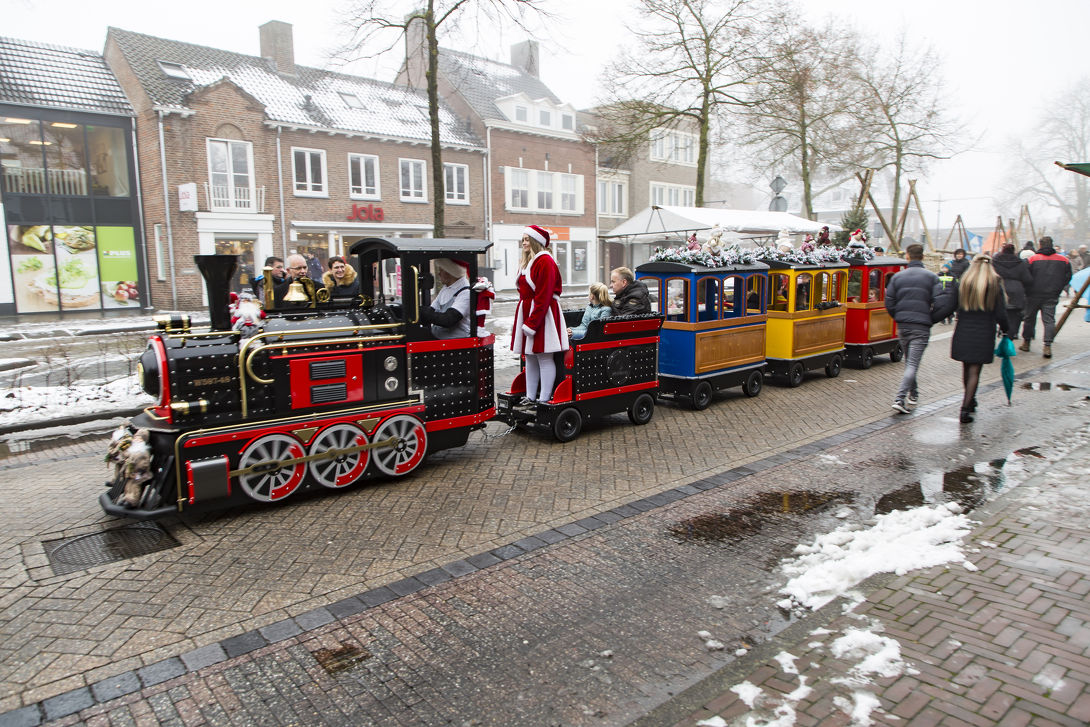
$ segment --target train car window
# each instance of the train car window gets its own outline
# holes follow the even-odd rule
[[[800,311],[809,310],[812,306],[811,300],[812,288],[812,276],[808,273],[802,273],[798,275],[796,282],[796,291],[795,310]]]
[[[834,300],[844,302],[845,278],[845,274],[843,271],[839,271],[832,274],[832,286],[830,300]]]
[[[652,313],[660,313],[660,308],[659,303],[661,299],[661,279],[653,277],[638,278],[647,286],[649,293],[649,299]]]
[[[739,310],[738,303],[738,297],[744,288],[741,276],[728,276],[723,279],[722,314],[724,318],[732,316]]]
[[[868,291],[868,301],[871,302],[884,300],[884,287],[882,284],[882,271],[879,269],[872,269],[869,274]]]
[[[720,279],[712,277],[706,277],[697,281],[697,321],[717,320],[719,316],[720,294]]]
[[[847,291],[847,302],[860,302],[862,295],[862,288],[863,270],[854,268],[849,271]]]
[[[688,281],[680,278],[671,278],[666,281],[666,320],[671,321],[686,321],[688,308]]]
[[[815,294],[814,298],[815,302],[827,302],[836,296],[832,288],[829,273],[820,273],[815,276]]]
[[[768,305],[769,310],[783,311],[786,312],[788,308],[789,287],[790,283],[788,274],[774,274],[770,276],[771,284],[769,288],[769,293],[770,299]]]
[[[766,276],[755,274],[748,277],[746,307],[748,314],[761,313],[761,302],[763,298],[763,288]]]

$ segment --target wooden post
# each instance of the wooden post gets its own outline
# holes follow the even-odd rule
[[[1054,331],[1054,338],[1058,333],[1068,318],[1075,309],[1085,309],[1090,308],[1090,305],[1083,304],[1079,302],[1090,285],[1090,277],[1089,275],[1077,293],[1068,304],[1063,315],[1056,325]]]
[[[900,251],[897,241],[894,236],[880,209],[876,203],[869,189],[870,185],[870,175],[873,174],[873,170],[868,169],[868,176],[865,181],[863,175],[857,173],[856,176],[862,184],[861,200],[864,194],[869,201],[879,220],[891,244],[890,252],[896,252]]]
[[[925,220],[922,206],[919,200],[918,195],[915,189],[915,180],[911,180],[910,185],[910,193],[915,203],[918,214],[919,214],[927,246],[934,253],[935,248]]]

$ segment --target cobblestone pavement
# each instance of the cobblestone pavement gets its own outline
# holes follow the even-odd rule
[[[774,606],[775,564],[794,544],[833,527],[826,503],[849,503],[864,519],[887,489],[917,482],[924,473],[1010,455],[1015,448],[1041,446],[1085,424],[1084,390],[1042,384],[1090,385],[1083,357],[1090,333],[1075,325],[1063,331],[1053,364],[1022,354],[1015,363],[1038,388],[1016,391],[1014,408],[999,407],[998,367],[988,368],[979,422],[960,428],[953,417],[961,372],[946,356],[948,341],[936,340],[923,362],[921,409],[911,417],[891,417],[888,406],[902,367],[888,364],[831,378],[811,377],[799,390],[768,387],[756,401],[728,393],[703,413],[661,405],[650,425],[635,428],[616,416],[567,446],[520,434],[496,441],[474,437],[468,447],[436,456],[412,478],[269,508],[251,508],[166,524],[182,546],[120,563],[56,577],[46,561],[42,542],[114,526],[94,505],[102,446],[88,443],[0,461],[0,477],[21,487],[5,489],[0,512],[11,526],[0,537],[0,725],[57,723],[374,724],[620,724],[638,718],[734,662],[731,649],[708,653],[695,631],[708,630],[729,646],[760,643],[789,625]],[[757,512],[752,526],[708,542],[692,536],[694,524],[732,511]],[[1045,467],[1054,452],[1019,460],[1025,473]],[[725,596],[735,608],[709,608],[710,595]]]

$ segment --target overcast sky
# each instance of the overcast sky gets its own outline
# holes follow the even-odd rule
[[[801,4],[816,21],[830,14],[849,18],[868,42],[879,42],[905,27],[911,39],[933,43],[945,59],[942,69],[955,112],[968,123],[973,138],[980,137],[973,150],[938,166],[917,185],[930,226],[948,226],[959,212],[970,225],[994,226],[996,215],[1017,216],[1018,209],[1000,208],[994,194],[1006,167],[1001,163],[1007,140],[1030,132],[1040,108],[1090,69],[1090,55],[1083,37],[1090,26],[1090,0],[913,0],[908,4],[883,0],[801,0]],[[101,51],[108,26],[250,54],[258,55],[258,25],[274,18],[293,24],[297,63],[320,67],[327,65],[325,52],[337,42],[343,0],[266,0],[260,3],[195,0],[169,4],[127,0],[7,0],[0,35]],[[543,79],[560,98],[582,109],[596,102],[598,74],[625,41],[624,23],[632,19],[631,0],[555,0],[546,4],[557,17],[535,29],[534,37],[541,43]],[[526,38],[524,31],[467,33],[460,39],[447,41],[443,45],[507,61],[509,46]],[[392,81],[391,61],[384,65],[360,64],[349,71]],[[1039,227],[1047,215],[1044,209],[1032,211]],[[831,48],[830,53],[851,53],[852,48]],[[1070,173],[1057,169],[1057,183]],[[789,199],[793,211],[798,209],[798,199]],[[767,181],[754,182],[763,191]]]

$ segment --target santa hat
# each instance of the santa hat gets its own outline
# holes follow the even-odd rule
[[[548,248],[550,244],[550,233],[544,228],[537,225],[529,225],[524,230],[524,234],[529,236],[539,242],[543,247]]]
[[[463,261],[455,260],[449,258],[441,257],[434,260],[435,267],[438,271],[442,271],[456,278],[466,277],[468,274],[469,264]]]

